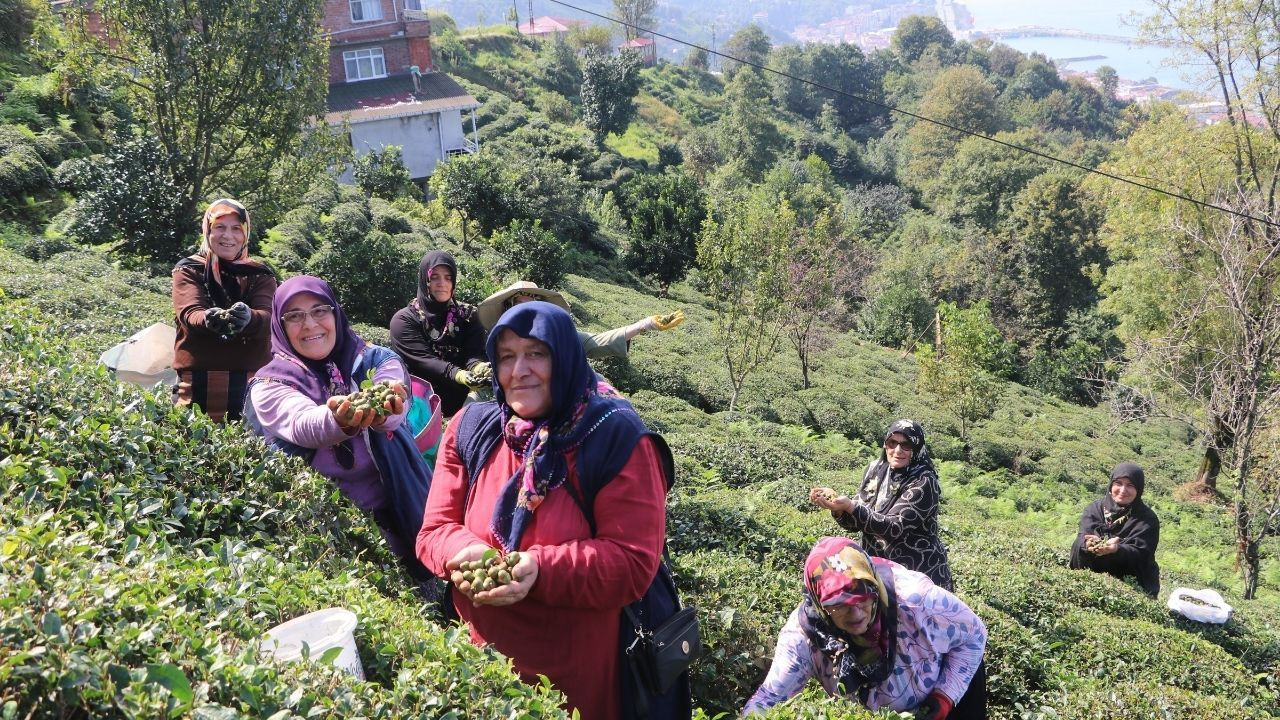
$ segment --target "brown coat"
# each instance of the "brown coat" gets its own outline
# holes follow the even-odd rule
[[[204,327],[205,311],[216,305],[204,286],[202,268],[194,263],[180,263],[172,273],[172,295],[175,314],[176,336],[173,366],[175,370],[236,371],[254,372],[271,360],[271,333],[270,326],[272,302],[277,285],[274,275],[268,274],[230,278],[241,285],[241,296],[252,311],[249,324],[241,333],[226,340]]]

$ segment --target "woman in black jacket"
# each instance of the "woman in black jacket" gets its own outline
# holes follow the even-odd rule
[[[474,306],[459,302],[454,297],[458,273],[457,263],[448,252],[435,251],[425,255],[420,265],[417,296],[391,318],[390,329],[391,348],[403,359],[410,373],[430,382],[435,393],[440,397],[443,417],[451,417],[460,409],[472,389],[489,387],[489,366],[484,354],[485,333],[476,320]]]
[[[1159,569],[1155,556],[1159,538],[1159,521],[1156,515],[1141,499],[1145,484],[1144,470],[1134,463],[1120,463],[1112,472],[1107,494],[1087,507],[1082,516],[1078,535],[1072,547],[1070,565],[1074,569],[1088,568],[1096,572],[1106,572],[1118,578],[1134,576],[1143,590],[1152,597],[1157,597],[1160,588]]]
[[[892,560],[907,568],[927,575],[938,586],[950,591],[953,587],[946,549],[939,537],[937,519],[941,494],[938,477],[926,445],[923,428],[915,421],[904,419],[895,422],[886,430],[881,456],[869,465],[855,497],[851,498],[825,487],[814,487],[809,494],[811,502],[831,511],[838,524],[846,530],[862,533],[861,546],[872,555]]]

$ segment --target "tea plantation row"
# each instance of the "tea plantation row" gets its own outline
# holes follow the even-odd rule
[[[39,265],[0,249],[0,505],[0,717],[562,717],[553,689],[520,685],[502,659],[433,622],[407,589],[372,527],[332,486],[297,463],[266,453],[255,439],[170,408],[166,398],[116,384],[93,360],[104,347],[170,312],[163,281],[112,271],[92,252],[63,253]],[[675,448],[680,474],[669,506],[669,540],[686,599],[699,608],[708,653],[695,668],[695,698],[704,716],[736,712],[763,676],[778,629],[799,598],[798,568],[812,541],[839,528],[804,500],[809,486],[820,482],[852,489],[886,421],[905,414],[924,422],[941,463],[945,500],[941,519],[960,593],[990,628],[989,685],[993,718],[1266,718],[1280,715],[1280,636],[1272,570],[1261,599],[1246,604],[1233,594],[1229,526],[1222,509],[1177,503],[1169,491],[1192,468],[1196,454],[1177,427],[1112,427],[1103,412],[1073,407],[1011,386],[997,415],[978,429],[966,453],[948,419],[914,388],[914,363],[895,353],[838,335],[818,360],[814,389],[800,390],[796,363],[784,353],[747,387],[743,411],[732,416],[709,337],[711,317],[694,291],[682,285],[673,292],[690,319],[682,330],[637,338],[632,363],[601,366]],[[1081,507],[1099,494],[1108,466],[1132,458],[1149,469],[1148,498],[1166,523],[1160,556],[1166,590],[1177,584],[1217,585],[1238,608],[1229,625],[1209,628],[1179,619],[1126,583],[1066,568],[1066,553]],[[361,619],[357,635],[368,683],[308,665],[275,666],[257,658],[256,637],[281,620],[332,604],[352,608]],[[611,327],[671,304],[637,291],[573,276],[566,289],[581,324]],[[875,718],[811,690],[770,717]]]

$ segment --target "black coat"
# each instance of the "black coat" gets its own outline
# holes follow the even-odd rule
[[[1134,576],[1147,594],[1153,597],[1157,596],[1160,588],[1159,569],[1155,556],[1159,538],[1159,520],[1153,511],[1139,500],[1135,500],[1129,518],[1119,527],[1118,531],[1108,532],[1103,513],[1106,497],[1089,505],[1081,516],[1080,529],[1071,551],[1071,567],[1076,569],[1087,568],[1097,572],[1105,572],[1119,578]],[[1098,557],[1084,549],[1084,536],[1088,534],[1104,537],[1119,537],[1119,544],[1116,553]]]
[[[441,398],[442,416],[451,417],[461,408],[469,392],[469,388],[456,382],[454,377],[459,370],[468,370],[485,360],[485,334],[475,317],[472,306],[458,304],[461,315],[451,333],[435,340],[430,338],[426,324],[412,306],[402,308],[392,318],[389,329],[392,349],[403,359],[410,373],[430,382],[434,391]]]

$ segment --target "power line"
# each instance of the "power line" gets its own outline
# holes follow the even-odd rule
[[[872,99],[827,86],[818,82],[733,56],[623,20],[577,6],[563,0],[547,0],[564,7],[658,37],[766,72],[878,107],[970,136],[979,138],[1011,149],[1029,154],[1089,173],[1188,202],[1206,209],[1211,209],[1270,226],[1280,228],[1280,222],[1264,219],[1226,207],[1217,205],[1182,194],[1093,168],[1031,148],[1025,147],[960,127]]]

